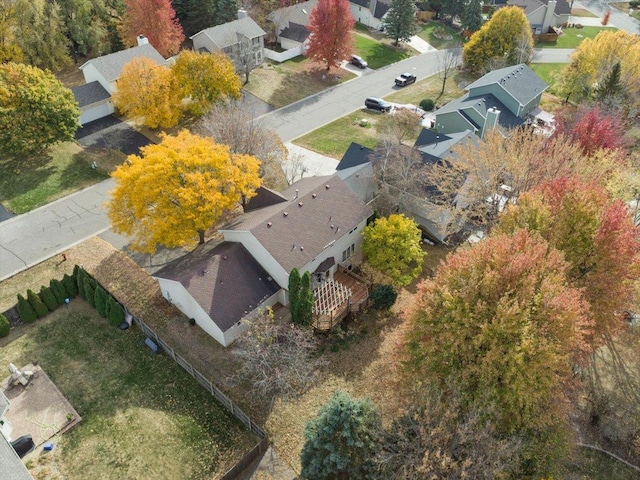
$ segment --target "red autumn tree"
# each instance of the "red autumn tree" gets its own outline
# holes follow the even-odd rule
[[[599,345],[603,338],[612,335],[624,325],[623,312],[631,303],[633,292],[633,281],[640,278],[638,263],[640,251],[640,231],[634,224],[625,204],[618,200],[612,200],[603,188],[594,183],[587,183],[574,178],[561,178],[541,185],[520,197],[518,203],[500,217],[497,232],[512,233],[522,228],[538,234],[563,253],[570,266],[568,271],[569,279],[574,286],[582,289],[589,306],[595,329],[594,344]]]
[[[168,57],[177,53],[184,38],[183,31],[170,0],[125,0],[126,9],[120,31],[122,42],[129,47],[136,46],[138,35],[144,35],[163,57]]]
[[[338,65],[351,54],[353,47],[352,30],[356,22],[351,14],[348,0],[320,0],[311,12],[309,24],[307,28],[310,32],[306,56],[317,62],[327,63],[327,70]]]
[[[596,106],[577,113],[572,108],[558,114],[558,123],[557,134],[566,134],[576,143],[581,146],[585,155],[589,156],[599,149],[623,151],[626,143],[624,136],[625,130],[623,123],[619,118],[602,111]]]

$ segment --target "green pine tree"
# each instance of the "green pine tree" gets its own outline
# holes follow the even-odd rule
[[[59,305],[57,301],[55,296],[50,288],[45,286],[41,286],[40,292],[40,296],[42,300],[47,307],[49,311],[53,311],[57,309]]]
[[[118,326],[124,322],[125,318],[125,313],[124,309],[120,303],[116,301],[111,295],[108,300],[110,304],[109,309],[109,314],[108,318],[109,322],[112,326]]]
[[[8,335],[10,332],[10,323],[6,317],[6,316],[0,313],[0,337],[4,337]]]
[[[39,295],[38,295],[30,289],[27,292],[27,298],[29,302],[32,306],[37,315],[38,318],[42,318],[48,314],[49,310],[42,300]]]
[[[207,28],[217,25],[215,7],[216,9],[215,0],[186,0],[186,16],[184,24],[185,34],[189,35],[193,35]]]
[[[482,8],[483,2],[476,0],[469,0],[465,5],[462,12],[461,21],[461,25],[463,29],[468,30],[472,32],[478,31],[481,27],[483,22],[482,15]]]
[[[303,274],[301,281],[301,286],[300,290],[298,315],[300,320],[300,324],[305,325],[312,325],[313,321],[313,315],[314,297],[310,273],[308,271]]]
[[[230,22],[237,19],[237,14],[239,6],[237,0],[215,0],[214,6],[215,10],[216,20],[216,24],[222,24]]]
[[[382,427],[378,410],[370,399],[353,399],[345,392],[337,391],[331,400],[321,408],[317,417],[306,424],[304,431],[305,442],[301,454],[302,478],[309,480],[350,479],[361,479],[370,478],[374,468],[372,460],[378,448],[378,433]]]
[[[35,321],[39,317],[33,307],[28,300],[25,299],[22,295],[18,294],[18,312],[21,319],[26,323],[30,323]]]
[[[621,94],[623,88],[621,80],[621,67],[620,62],[616,62],[601,84],[595,90],[596,99],[600,101],[611,101]]]
[[[85,290],[85,281],[88,277],[85,270],[77,266],[74,269],[74,274],[76,279],[79,295],[83,300],[87,298]],[[77,267],[77,273],[76,269]]]
[[[96,286],[92,278],[87,276],[84,280],[84,290],[86,297],[87,302],[93,307],[95,308],[95,294]]]
[[[301,284],[300,286],[301,280],[299,272],[297,268],[293,268],[289,276],[289,307],[291,315],[292,322],[295,324],[300,324],[299,311],[300,292]]]
[[[409,40],[417,31],[417,26],[415,20],[415,16],[416,8],[413,0],[392,0],[384,21],[385,35],[394,40],[394,45],[398,46],[400,41],[405,42]]]
[[[63,305],[65,302],[65,300],[68,296],[66,290],[60,281],[56,279],[51,279],[49,287],[50,288],[55,297],[55,298],[59,305]]]
[[[69,296],[69,298],[72,298],[78,295],[78,291],[77,284],[74,280],[72,276],[65,274],[63,278],[62,283],[65,289]]]
[[[107,307],[106,307],[108,295],[106,291],[100,286],[97,286],[96,290],[95,288],[94,301],[96,310],[103,318],[107,318]]]

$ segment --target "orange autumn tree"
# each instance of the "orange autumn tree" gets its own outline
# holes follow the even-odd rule
[[[164,57],[168,57],[177,53],[181,44],[184,40],[183,30],[177,18],[170,0],[125,0],[125,11],[120,30],[120,35],[123,43],[129,47],[136,46],[138,35],[144,35],[158,52]]]
[[[520,197],[517,204],[512,206],[502,215],[496,228],[496,232],[513,233],[523,228],[545,239],[549,244],[562,252],[569,264],[568,277],[573,286],[581,289],[590,308],[590,314],[594,322],[595,337],[590,340],[597,346],[602,343],[603,337],[611,336],[624,325],[623,313],[630,305],[633,292],[633,282],[639,279],[638,258],[640,251],[640,231],[634,224],[626,206],[622,201],[611,199],[605,189],[596,184],[569,177],[564,177],[543,184]]]
[[[351,14],[348,0],[320,0],[311,12],[309,24],[307,28],[310,32],[306,56],[317,62],[326,64],[328,70],[338,65],[351,54],[353,47],[352,30],[355,24],[355,20]]]
[[[568,404],[567,388],[574,381],[572,366],[583,361],[589,350],[584,338],[590,334],[590,326],[580,292],[568,284],[566,274],[568,267],[561,252],[551,248],[548,243],[522,230],[512,236],[500,235],[492,236],[471,248],[462,248],[447,257],[440,265],[434,278],[424,281],[418,288],[417,301],[412,310],[404,348],[409,381],[458,391],[463,399],[462,409],[480,409],[501,434],[519,433],[544,443],[552,431],[562,431],[565,427]]]
[[[163,66],[156,64],[153,60],[143,57],[139,57],[132,60],[123,67],[121,75],[117,82],[117,90],[113,96],[114,104],[121,114],[131,117],[143,117],[142,123],[151,128],[169,128],[177,124],[182,115],[182,109],[179,85],[171,70]]]
[[[161,144],[141,147],[141,156],[132,155],[112,174],[117,186],[111,193],[111,199],[108,205],[108,214],[115,231],[133,237],[132,249],[153,254],[159,245],[171,248],[192,245],[197,237],[200,243],[204,243],[204,234],[219,218],[242,200],[253,197],[261,182],[259,175],[259,161],[253,156],[231,154],[227,145],[217,144],[210,139],[192,134],[184,129],[177,136],[163,134]]]

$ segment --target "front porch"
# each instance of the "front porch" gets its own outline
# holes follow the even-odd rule
[[[367,282],[362,278],[341,266],[339,266],[332,279],[328,279],[321,282],[314,288],[314,306],[313,311],[314,317],[313,326],[318,331],[328,331],[345,318],[349,312],[356,312],[361,310],[366,304],[368,297],[368,291]]]

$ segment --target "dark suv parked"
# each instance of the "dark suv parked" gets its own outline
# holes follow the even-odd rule
[[[379,98],[370,97],[365,99],[365,107],[373,110],[377,110],[383,112],[390,112],[392,105],[387,102]]]
[[[368,63],[362,58],[361,57],[356,55],[352,55],[350,59],[349,63],[362,69],[366,69],[368,67]]]

